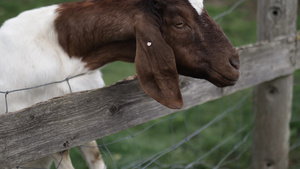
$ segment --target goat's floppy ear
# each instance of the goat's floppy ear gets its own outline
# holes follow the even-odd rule
[[[175,109],[180,109],[183,105],[183,101],[179,85],[179,79],[177,71],[175,57],[172,48],[165,42],[158,26],[154,24],[155,22],[148,21],[144,19],[139,21],[136,25],[136,53],[135,62],[136,70],[139,82],[142,88],[146,93],[159,102],[163,105],[170,108]]]

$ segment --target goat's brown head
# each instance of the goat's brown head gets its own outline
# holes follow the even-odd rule
[[[234,85],[238,79],[239,75],[239,59],[236,51],[219,26],[208,14],[203,5],[203,0],[90,0],[86,0],[81,2],[63,4],[57,11],[59,15],[55,22],[56,27],[60,44],[69,55],[71,57],[80,57],[81,60],[87,63],[87,67],[91,69],[96,69],[110,62],[118,60],[135,62],[137,75],[141,86],[145,92],[162,104],[170,108],[181,108],[183,104],[182,97],[179,86],[179,82],[178,73],[184,75],[199,78],[206,79],[217,86],[221,87]]]
[[[237,52],[220,27],[209,15],[203,6],[203,0],[144,0],[140,7],[145,13],[135,16],[136,22],[136,56],[135,61],[137,74],[141,85],[145,92],[164,105],[170,108],[181,108],[183,104],[182,98],[179,87],[178,74],[205,79],[217,86],[222,87],[234,85],[239,77],[239,57]]]

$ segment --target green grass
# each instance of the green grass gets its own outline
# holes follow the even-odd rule
[[[226,158],[226,162],[233,162],[225,164],[225,168],[235,169],[246,168],[250,167],[251,155],[251,130],[253,123],[253,113],[252,89],[248,89],[229,96],[195,107],[185,112],[181,112],[141,125],[135,127],[110,136],[97,141],[101,146],[103,141],[109,143],[124,137],[129,137],[117,143],[107,146],[113,157],[118,168],[129,164],[140,159],[144,159],[173,145],[183,140],[194,132],[203,127],[224,112],[232,107],[242,99],[245,95],[249,95],[240,108],[235,110],[227,115],[221,120],[204,129],[201,133],[169,153],[163,156],[155,163],[150,167],[154,168],[172,168],[168,165],[186,165],[193,162],[203,155],[210,152],[216,146],[234,134],[246,125],[246,129],[237,134],[221,146],[215,151],[204,157],[194,168],[199,169],[213,168],[233,149],[249,134],[248,140],[234,151],[231,155]],[[220,20],[218,20],[224,31],[235,46],[239,46],[252,43],[256,41],[256,25],[255,10],[251,0],[245,0],[247,1],[231,13]],[[22,11],[42,6],[65,2],[73,0],[53,0],[49,1],[37,0],[16,0],[12,1],[4,0],[0,0],[0,25],[5,20],[15,16]],[[300,71],[295,72],[295,79],[293,105],[293,116],[291,124],[291,146],[300,142]],[[102,69],[103,75],[107,85],[112,84],[129,76],[135,74],[134,65],[129,63],[116,62],[106,66]],[[228,10],[237,0],[229,0],[216,4],[212,4],[207,0],[206,7],[209,13],[213,16]],[[78,169],[87,169],[84,161],[80,155],[77,149],[71,149],[71,155],[74,166]],[[290,163],[292,169],[300,167],[300,152],[298,147],[290,153]],[[109,168],[114,168],[108,153],[105,149],[102,154]],[[151,129],[139,134],[132,138],[132,134],[138,133],[151,125],[155,125]],[[300,28],[300,21],[297,26]],[[163,164],[169,164],[163,167]],[[161,123],[159,122],[167,120]]]

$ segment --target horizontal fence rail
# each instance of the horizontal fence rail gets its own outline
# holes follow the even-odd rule
[[[168,115],[177,111],[165,108],[144,93],[136,80],[131,80],[123,81],[111,86],[96,90],[75,93],[65,96],[49,100],[17,112],[8,113],[0,116],[0,159],[1,169],[7,169],[45,156],[81,145],[92,140],[98,139],[140,124]],[[183,109],[188,109],[192,107],[233,93],[240,90],[245,89],[276,78],[292,74],[296,69],[300,69],[300,35],[293,37],[282,37],[270,42],[262,42],[238,48],[240,54],[241,68],[241,77],[238,83],[234,87],[218,88],[206,81],[180,76],[180,83],[185,105]]]

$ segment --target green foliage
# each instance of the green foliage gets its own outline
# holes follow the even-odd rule
[[[254,11],[245,10],[242,8],[248,4],[244,3],[240,7],[224,17],[221,18],[216,20],[220,25],[233,44],[235,46],[239,46],[247,44],[254,43],[256,40],[256,20],[252,15],[254,14],[250,13]],[[230,6],[231,5],[227,5],[217,6],[208,4],[206,7],[211,16],[217,16],[217,15],[229,10]]]
[[[43,0],[5,0],[0,0],[0,24],[2,23],[9,18],[11,18],[17,16],[20,12],[31,9],[49,5],[62,3],[64,2],[68,2],[77,1],[75,0],[53,0],[49,1]],[[76,0],[78,1],[80,0]]]

